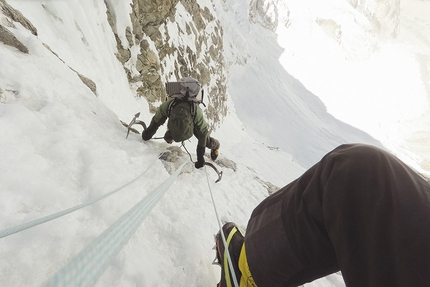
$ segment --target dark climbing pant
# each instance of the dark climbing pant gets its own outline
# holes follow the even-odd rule
[[[430,286],[430,187],[429,182],[416,173],[394,156],[380,149],[364,145],[342,145],[326,155],[322,160],[307,171],[299,178],[267,198],[254,209],[248,224],[245,237],[245,243],[248,262],[251,273],[258,287],[297,286],[340,270],[348,287],[385,287]]]
[[[206,148],[213,149],[219,149],[220,145],[219,141],[209,136],[208,135],[206,142]],[[170,144],[174,142],[174,140],[169,130],[168,129],[165,133],[164,137],[163,137],[166,142]]]
[[[220,144],[219,141],[211,137],[208,137],[206,144],[206,148],[208,148],[212,150],[215,150],[220,148]]]

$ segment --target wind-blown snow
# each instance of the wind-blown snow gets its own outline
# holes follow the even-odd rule
[[[146,100],[135,98],[120,63],[115,58],[116,44],[106,19],[104,1],[14,1],[7,2],[22,13],[39,29],[37,38],[18,24],[16,29],[9,28],[29,49],[28,55],[0,43],[0,145],[0,230],[60,211],[111,191],[137,177],[162,152],[176,153],[177,149],[161,141],[142,142],[140,136],[132,133],[125,140],[126,130],[118,120],[128,121],[140,110],[142,119],[148,122],[151,118]],[[384,89],[386,77],[375,82],[367,62],[344,64],[339,58],[336,66],[326,58],[313,57],[313,65],[301,61],[299,36],[295,36],[294,56],[278,46],[275,35],[255,24],[249,24],[245,1],[221,1],[214,6],[221,20],[233,29],[225,29],[225,42],[234,45],[225,47],[229,68],[229,113],[218,130],[212,133],[221,143],[218,167],[224,171],[223,180],[215,185],[216,173],[207,168],[209,182],[222,220],[235,221],[243,230],[254,207],[269,194],[264,181],[280,187],[295,179],[324,153],[341,142],[360,141],[378,144],[374,139],[350,125],[363,129],[389,147],[397,147],[402,134],[395,138],[395,125],[390,123],[420,116],[425,110],[426,106],[411,53],[403,54],[387,45],[373,56],[378,67],[390,60],[393,54],[399,57],[396,63],[406,65],[405,75],[416,75],[407,79],[414,102],[392,102],[388,95],[371,95],[375,102],[389,104],[391,108],[372,111],[369,121],[353,109],[346,111],[333,105],[341,100],[354,101],[354,107],[366,105],[365,98],[356,92],[360,86],[369,85],[362,93],[375,89]],[[204,170],[195,170],[191,162],[101,277],[95,286],[213,286],[219,281],[220,269],[211,265],[214,255],[213,236],[218,230]],[[95,204],[58,219],[7,237],[0,239],[0,286],[40,286],[121,216],[169,176],[168,171],[176,165],[157,160],[144,177],[122,191]],[[305,286],[345,286],[340,276],[335,274]],[[94,95],[70,67],[97,83],[98,96]],[[110,5],[116,6],[117,17],[128,13],[128,7],[109,0]],[[308,90],[319,92],[330,113],[351,125],[344,124],[325,111],[324,104]],[[195,143],[194,139],[185,144],[195,160]],[[117,30],[129,24],[126,18],[117,21]],[[319,81],[322,74],[329,85],[324,90]],[[359,68],[348,73],[340,68],[355,66]],[[335,79],[342,84],[337,91],[333,88]],[[187,160],[188,155],[183,153],[177,161]],[[337,101],[326,95],[337,95]],[[213,7],[207,0],[202,5]],[[163,126],[156,135],[163,135]],[[43,43],[59,56],[51,53]],[[306,87],[294,78],[300,78]]]

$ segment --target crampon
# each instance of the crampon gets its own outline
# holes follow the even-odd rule
[[[221,267],[221,277],[220,282],[216,285],[219,287],[236,286],[234,283],[234,276],[236,279],[236,283],[240,282],[241,273],[238,266],[238,262],[240,253],[244,240],[244,238],[242,234],[234,223],[228,222],[222,228],[226,242],[227,246],[227,250],[225,249],[223,239],[221,233],[219,231],[215,237],[215,245],[213,249],[216,250],[216,254],[215,258],[212,263],[213,265],[217,265]],[[233,268],[233,273],[229,264],[228,262],[229,258],[228,257],[227,252],[229,252],[230,257]]]

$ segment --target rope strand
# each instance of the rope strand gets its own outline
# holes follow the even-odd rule
[[[207,181],[210,194],[215,213],[219,228],[220,232],[227,256],[229,266],[233,276],[233,282],[235,286],[235,287],[239,287],[239,286],[235,272],[230,254],[228,250],[228,248],[224,232],[222,232],[222,225],[220,220],[219,217],[216,205],[214,199],[211,187],[210,186],[208,175],[206,167],[204,168],[205,172]]]
[[[75,287],[93,286],[122,248],[128,241],[149,213],[157,204],[176,179],[185,165],[187,161],[184,161],[180,167],[167,179],[120,218],[83,250],[66,266],[57,272],[43,287]]]
[[[148,167],[144,172],[137,177],[131,181],[112,191],[108,193],[101,196],[95,198],[89,201],[75,206],[53,214],[28,222],[0,231],[0,239],[8,236],[22,231],[47,222],[58,218],[85,207],[101,200],[123,189],[129,185],[133,183],[138,179],[144,175],[161,156],[161,153]]]
[[[182,141],[181,145],[185,150],[188,154],[191,162],[193,162],[191,154],[189,152],[186,147],[184,143],[184,141]]]

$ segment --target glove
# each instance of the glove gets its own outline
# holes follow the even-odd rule
[[[203,167],[205,163],[204,157],[205,151],[205,147],[202,147],[198,146],[197,149],[197,162],[195,162],[195,168],[198,168],[196,169]]]
[[[164,138],[165,142],[169,144],[172,144],[173,142],[173,138],[169,130],[167,130],[163,138]]]
[[[151,123],[142,133],[142,139],[146,141],[151,139],[156,132],[158,128],[158,126],[157,126],[151,122]]]

